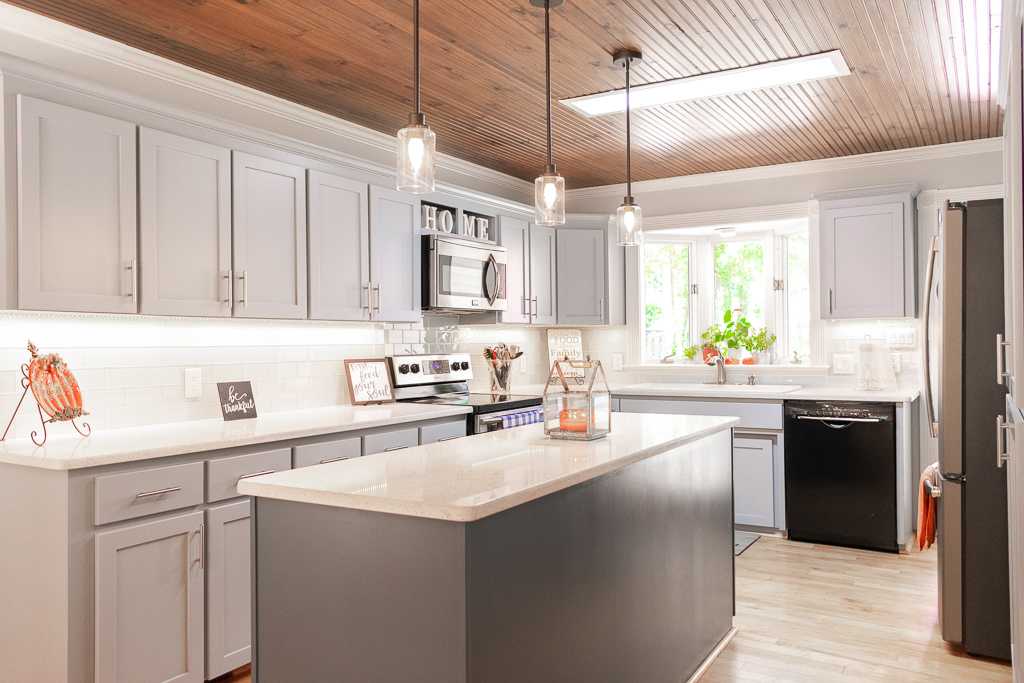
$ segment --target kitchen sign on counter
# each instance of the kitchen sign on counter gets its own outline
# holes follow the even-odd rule
[[[222,382],[217,384],[223,420],[228,421],[256,418],[257,414],[251,381],[239,381],[235,382]]]

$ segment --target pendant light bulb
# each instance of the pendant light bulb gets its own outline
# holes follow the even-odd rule
[[[546,226],[561,225],[565,223],[565,182],[563,177],[558,174],[553,159],[551,100],[550,20],[550,10],[562,4],[563,0],[530,0],[532,5],[545,8],[545,72],[546,96],[547,165],[543,174],[535,179],[535,223]]]
[[[410,124],[397,132],[397,153],[396,186],[397,190],[418,194],[432,193],[435,188],[434,172],[436,151],[436,136],[426,123],[426,118],[421,109],[420,82],[420,48],[419,44],[420,24],[419,0],[414,0],[414,89],[415,111],[410,117]]]
[[[642,54],[636,50],[624,49],[616,52],[613,59],[615,64],[624,66],[626,77],[626,195],[617,210],[615,217],[619,245],[629,247],[637,247],[641,245],[643,240],[643,219],[641,207],[635,204],[631,189],[631,146],[630,71],[631,62],[642,60]]]

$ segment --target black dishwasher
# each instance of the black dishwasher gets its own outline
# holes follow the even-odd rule
[[[786,401],[784,433],[786,504],[786,521],[789,538],[794,540],[898,552],[897,537],[895,404],[858,402]]]

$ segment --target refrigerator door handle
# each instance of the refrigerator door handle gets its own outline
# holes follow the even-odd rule
[[[931,346],[929,338],[929,330],[931,319],[931,299],[934,283],[934,265],[938,250],[938,236],[933,236],[929,250],[926,274],[926,281],[923,317],[924,321],[923,342],[924,397],[926,406],[929,431],[933,439],[938,437],[938,423],[936,419],[933,393],[931,369]]]
[[[1009,430],[1014,428],[1014,424],[1006,420],[1003,415],[996,415],[996,466],[999,470],[1003,468],[1008,458],[1008,452],[1005,446],[1006,435]]]

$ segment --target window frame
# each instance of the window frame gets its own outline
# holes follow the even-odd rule
[[[695,240],[691,237],[675,235],[666,235],[665,237],[652,240],[647,240],[637,249],[639,262],[638,275],[638,302],[639,326],[637,343],[638,357],[641,363],[658,363],[662,359],[650,359],[646,357],[645,335],[646,331],[645,316],[646,305],[644,296],[646,288],[644,266],[644,251],[648,243],[685,245],[688,249],[688,307],[687,305],[689,336],[686,345],[693,344],[694,331],[700,320],[699,313],[693,306],[693,288],[698,282],[696,273],[699,269],[695,257]]]

